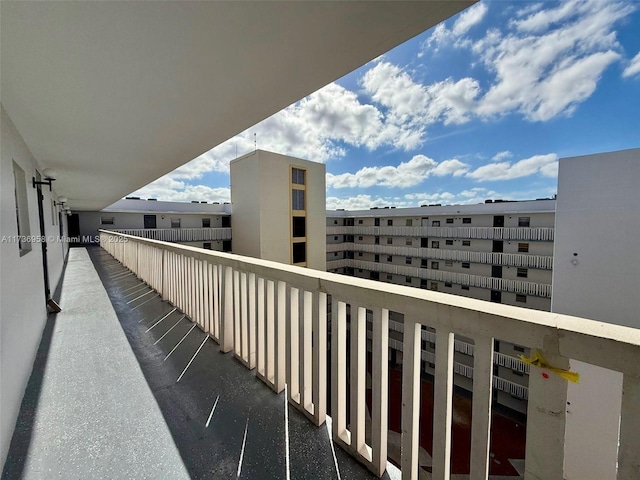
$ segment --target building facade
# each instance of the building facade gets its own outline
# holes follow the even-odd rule
[[[427,205],[417,208],[376,208],[364,211],[327,211],[327,271],[389,283],[426,289],[499,303],[549,311],[551,306],[555,199],[530,201],[490,201],[476,205]],[[497,340],[494,347],[494,400],[504,406],[522,413],[526,412],[529,367],[517,357],[530,352],[525,347]],[[455,385],[468,391],[472,390],[474,344],[462,337],[455,340]],[[403,320],[401,315],[390,312],[390,343],[392,359],[402,363]],[[422,370],[429,375],[434,375],[435,353],[435,333],[427,329],[422,332]]]

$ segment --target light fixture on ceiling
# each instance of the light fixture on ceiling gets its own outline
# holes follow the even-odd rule
[[[57,199],[57,203],[55,200],[54,202],[54,206],[62,206],[64,210],[64,206],[67,202],[68,201],[67,197],[61,196],[60,195]]]
[[[32,177],[33,188],[37,188],[36,185],[48,185],[51,192],[52,188],[52,182],[56,180],[57,175],[56,171],[50,168],[47,168],[42,171],[42,175],[44,176],[44,181],[36,181],[36,177]]]

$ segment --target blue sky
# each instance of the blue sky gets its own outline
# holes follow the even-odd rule
[[[566,2],[482,1],[258,124],[133,194],[146,198],[179,201],[229,201],[229,161],[254,149],[254,133],[258,148],[327,163],[327,208],[361,209],[376,206],[417,206],[427,203],[479,203],[488,198],[525,199],[549,197],[556,193],[558,158],[640,146],[640,3],[598,0]]]

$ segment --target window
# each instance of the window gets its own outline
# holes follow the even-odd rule
[[[171,218],[171,228],[180,228],[181,226],[181,219],[179,218]]]
[[[363,256],[363,252],[358,252],[358,256],[361,257]]]
[[[375,262],[379,262],[379,254],[375,254],[374,259]]]
[[[427,268],[428,266],[428,260],[426,259],[421,259],[421,268]]]
[[[462,242],[462,246],[471,246],[471,241],[469,240],[463,240]]]
[[[471,221],[471,217],[463,217],[462,222],[464,224],[469,224],[473,223]]]
[[[438,283],[436,282],[430,282],[429,289],[433,291],[438,291]]]
[[[444,285],[446,287],[451,288],[452,286],[452,282],[445,282]]]
[[[305,210],[305,190],[293,189],[292,192],[292,210]]]
[[[453,261],[451,260],[446,260],[445,262],[445,266],[450,267],[454,266],[453,265]]]
[[[359,241],[363,241],[363,236],[359,236],[358,239]]]
[[[375,218],[374,221],[374,226],[380,226],[380,220],[379,218]]]
[[[392,219],[388,219],[387,221],[387,225],[389,226],[393,226],[393,221]]]
[[[411,283],[412,281],[412,277],[410,276],[406,276],[405,280],[407,284],[408,283]]]
[[[394,258],[390,255],[388,256],[387,257],[387,262],[392,262],[392,258]]]
[[[230,228],[231,226],[231,217],[229,216],[223,216],[221,220],[222,220],[222,228]]]
[[[292,243],[292,254],[293,258],[292,259],[294,264],[302,263],[306,262],[306,242],[300,242],[298,243]]]
[[[405,241],[406,246],[412,246],[413,244],[413,243],[411,238],[407,238]]]
[[[412,263],[412,258],[410,257],[406,257],[405,262],[406,264],[411,265]]]
[[[454,218],[447,218],[446,221],[447,224],[453,224],[454,222]]]
[[[518,243],[518,252],[525,253],[529,252],[529,243]]]
[[[292,183],[295,184],[301,185],[305,185],[305,170],[300,169],[296,168],[292,168]]]
[[[393,245],[393,238],[391,237],[387,237],[387,241],[386,239],[387,244],[391,245],[392,243]]]
[[[438,249],[439,247],[439,241],[432,241],[431,247],[435,249]]]
[[[380,244],[380,237],[378,236],[377,235],[374,239],[374,244]]]
[[[433,222],[432,220],[432,226],[435,227],[439,227],[440,225],[440,221],[438,221],[434,220]]]
[[[516,294],[516,302],[525,303],[526,303],[527,299],[526,295],[518,294]]]
[[[471,288],[467,285],[462,285],[461,288],[463,290],[468,290]]]
[[[439,262],[437,261],[432,261],[431,264],[431,268],[433,269],[437,269],[435,270],[439,269]]]
[[[115,223],[115,218],[113,217],[101,217],[101,225],[114,225]]]
[[[202,218],[202,227],[205,228],[210,228],[211,226],[211,219],[209,218]]]
[[[462,268],[464,268],[469,269],[470,267],[470,262],[462,262]]]
[[[452,239],[447,239],[445,242],[446,245],[452,246],[454,242],[453,241]]]
[[[526,268],[517,268],[517,277],[523,278],[527,278],[528,276],[528,269]]]
[[[334,236],[334,241],[337,241],[338,240],[338,236]]]
[[[517,345],[513,345],[514,351],[525,353],[525,347]]]
[[[32,247],[30,242],[22,242],[21,238],[25,237],[29,239],[30,235],[28,205],[25,172],[14,160],[13,162],[14,188],[15,202],[19,253],[21,256],[31,251]]]
[[[204,242],[206,243],[203,243],[203,248],[206,249],[211,250],[212,248],[212,243],[208,242]]]
[[[358,224],[363,224],[363,220],[361,219],[359,219],[358,222]]]
[[[292,219],[292,234],[294,238],[306,237],[306,217],[293,216]]]
[[[386,277],[386,278],[388,281],[392,281],[393,277],[391,274],[388,274]]]
[[[518,227],[530,227],[530,217],[519,217],[518,220]]]
[[[413,225],[412,220],[413,219],[407,219],[406,222],[406,226],[410,226],[409,227]]]
[[[524,375],[524,373],[522,372],[520,372],[516,370],[512,370],[512,373],[517,376],[523,377]]]
[[[337,225],[338,223],[338,221],[336,220],[334,220],[334,225]]]

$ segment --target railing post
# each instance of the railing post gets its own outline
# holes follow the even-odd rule
[[[620,428],[618,459],[618,467],[617,480],[637,479],[640,478],[640,379],[625,374],[623,378],[623,383]]]
[[[432,476],[433,480],[448,480],[450,476],[451,436],[452,403],[453,383],[453,372],[454,334],[439,327],[436,331],[436,339],[434,393],[433,428]]]
[[[490,337],[480,337],[475,339],[474,353],[473,390],[471,445],[470,480],[487,480],[489,472],[489,448],[490,444],[492,389],[494,339]]]
[[[389,309],[375,308],[373,312],[372,324],[373,328],[372,351],[372,430],[371,438],[372,456],[372,462],[375,474],[381,477],[386,468],[387,460],[388,410],[388,349],[389,327]]]
[[[234,318],[233,291],[233,268],[227,265],[224,269],[224,280],[222,286],[224,290],[221,325],[220,342],[221,350],[226,353],[233,349]]]
[[[401,424],[402,428],[401,447],[401,467],[403,479],[418,479],[419,429],[420,405],[420,395],[421,383],[420,379],[421,325],[405,316],[404,325],[403,346],[402,383],[402,405]]]
[[[313,292],[313,312],[312,316],[313,328],[313,370],[312,374],[313,382],[313,388],[312,399],[314,406],[314,417],[316,425],[321,425],[326,421],[327,388],[327,293],[317,292]]]
[[[525,480],[556,479],[562,479],[564,468],[564,447],[567,399],[567,380],[547,370],[535,368],[531,368],[529,379],[529,391],[527,417]],[[546,352],[542,352],[544,358],[552,365],[565,369],[569,369],[569,359]]]

